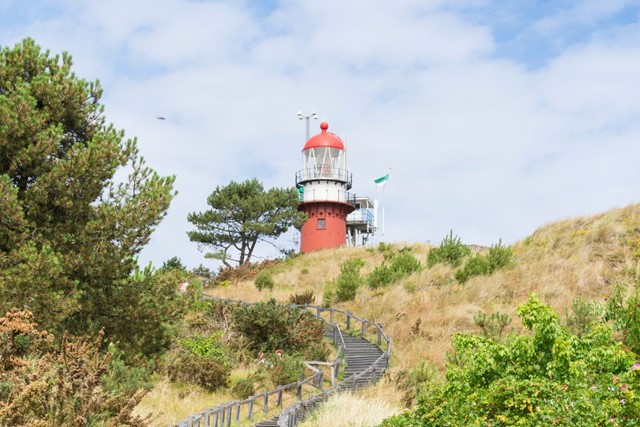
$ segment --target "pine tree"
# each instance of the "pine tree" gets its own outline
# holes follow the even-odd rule
[[[147,329],[160,326],[173,309],[160,299],[172,295],[149,271],[134,276],[137,266],[136,256],[148,241],[151,233],[164,216],[173,196],[173,177],[161,177],[146,165],[137,148],[135,139],[125,139],[124,132],[107,123],[100,100],[102,92],[99,82],[89,82],[77,77],[72,71],[72,58],[68,53],[52,56],[28,38],[11,48],[3,47],[0,54],[0,313],[14,307],[32,310],[38,323],[50,330],[68,329],[77,335],[96,333],[104,326],[107,340],[127,342],[134,347],[143,345],[145,337],[132,337],[128,330],[132,322],[142,322]],[[114,178],[117,170],[128,171],[128,176],[120,182]]]
[[[190,239],[202,246],[209,246],[219,251],[207,256],[221,260],[227,267],[231,267],[230,261],[237,262],[240,266],[250,261],[259,240],[275,239],[292,226],[301,226],[307,216],[303,213],[297,211],[298,193],[295,189],[275,188],[265,191],[261,182],[256,179],[252,179],[239,183],[232,181],[225,187],[217,186],[208,199],[211,209],[201,213],[194,212],[188,215],[188,221],[195,226],[196,230],[187,232]]]

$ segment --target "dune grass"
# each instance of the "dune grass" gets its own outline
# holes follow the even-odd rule
[[[446,364],[452,335],[457,332],[480,332],[472,317],[479,312],[501,312],[510,315],[513,321],[509,328],[521,330],[514,310],[534,292],[559,313],[564,313],[578,297],[602,301],[608,297],[613,286],[617,284],[633,285],[640,276],[640,205],[633,205],[598,215],[567,219],[543,226],[525,239],[512,245],[515,260],[514,267],[486,276],[473,277],[464,285],[458,284],[454,277],[455,269],[439,264],[419,271],[386,288],[373,290],[365,286],[361,287],[353,301],[334,305],[381,324],[393,341],[391,365],[385,379],[373,388],[375,394],[360,394],[355,398],[376,406],[401,410],[400,393],[396,388],[398,372],[425,361],[443,370]],[[243,281],[227,287],[212,288],[207,291],[218,296],[249,301],[263,301],[272,298],[286,303],[291,294],[312,291],[317,304],[321,304],[324,287],[339,276],[341,263],[355,256],[366,262],[360,273],[367,275],[383,261],[383,253],[375,248],[341,248],[330,250],[323,250],[289,259],[270,269],[276,285],[272,290],[258,291],[252,281]],[[425,266],[430,246],[425,244],[399,244],[391,245],[397,250],[409,246],[416,258]],[[333,419],[349,419],[345,412]],[[334,421],[324,424],[319,421],[316,425],[337,425]],[[348,412],[349,404],[342,409]],[[336,401],[336,407],[344,406]]]

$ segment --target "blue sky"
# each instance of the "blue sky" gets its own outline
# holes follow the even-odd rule
[[[349,168],[354,174],[354,190],[359,194],[375,196],[372,180],[393,168],[384,196],[386,234],[377,240],[438,242],[452,229],[466,242],[486,245],[502,240],[510,243],[523,238],[545,223],[566,217],[590,214],[638,202],[640,119],[640,1],[616,0],[551,1],[421,0],[192,1],[179,0],[43,1],[0,0],[0,44],[7,47],[28,36],[55,54],[67,50],[74,56],[77,75],[102,81],[107,120],[136,138],[148,163],[162,174],[176,174],[179,194],[140,260],[157,264],[175,255],[191,266],[209,262],[186,237],[188,212],[206,209],[206,198],[216,185],[256,177],[269,186],[291,186],[300,167],[305,128],[295,113],[317,111],[347,143]],[[288,234],[281,244],[294,246]],[[312,133],[318,132],[319,121],[312,122]]]

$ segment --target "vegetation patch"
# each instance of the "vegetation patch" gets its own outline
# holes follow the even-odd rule
[[[558,315],[532,294],[527,303],[520,306],[517,311],[525,327],[533,332],[529,335],[511,334],[502,342],[467,334],[456,334],[452,341],[453,351],[444,381],[430,381],[420,390],[416,409],[385,421],[382,425],[387,427],[460,425],[481,426],[528,426],[555,425],[587,427],[602,425],[637,426],[640,409],[640,364],[633,353],[620,346],[613,338],[611,327],[603,323],[596,324],[583,338],[572,334],[559,323]],[[629,313],[629,304],[622,308]]]

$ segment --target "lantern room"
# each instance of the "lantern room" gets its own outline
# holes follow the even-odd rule
[[[322,132],[314,136],[307,141],[302,151],[303,156],[302,169],[299,173],[299,181],[302,182],[310,180],[321,179],[334,180],[348,183],[348,190],[351,186],[351,180],[346,168],[346,153],[343,141],[336,135],[328,131],[329,124],[323,121],[320,126]]]

